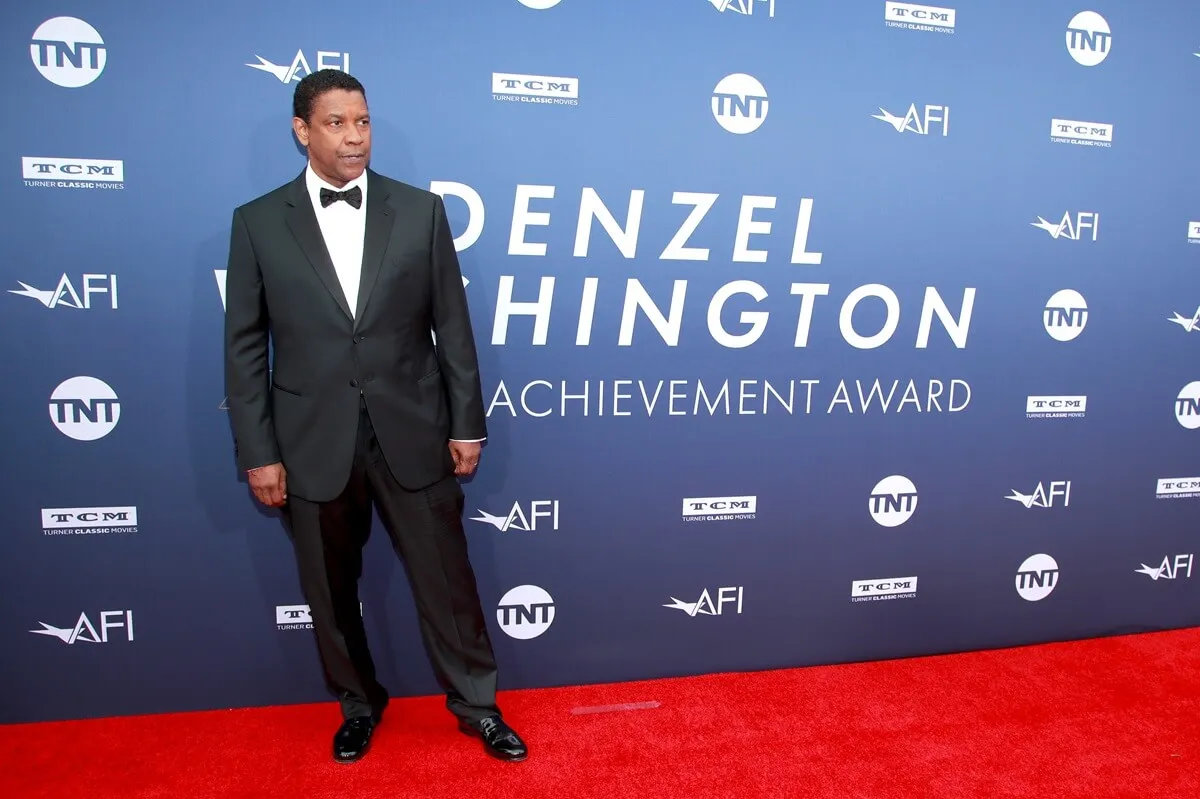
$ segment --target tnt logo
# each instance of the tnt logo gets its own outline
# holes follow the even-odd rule
[[[742,73],[735,73],[722,78],[714,88],[711,101],[712,112],[719,125],[728,132],[740,135],[748,134],[757,130],[766,119],[769,108],[767,93],[763,85],[753,76]]]
[[[766,13],[768,17],[773,18],[775,9],[775,0],[708,0],[720,12],[729,12],[749,16],[754,14],[756,3],[767,5]],[[759,15],[762,16],[761,5]]]
[[[1050,595],[1057,585],[1059,574],[1059,568],[1054,558],[1046,554],[1036,554],[1026,559],[1019,568],[1015,580],[1016,589],[1021,598],[1031,602],[1039,601]]]
[[[562,0],[518,0],[522,5],[531,9],[538,10],[546,10],[554,7],[559,4]]]
[[[912,480],[900,475],[891,475],[878,482],[869,496],[868,509],[875,522],[885,527],[897,527],[908,521],[915,512],[918,500],[917,490]]]
[[[108,643],[117,637],[110,638],[110,630],[123,630],[125,639],[130,642],[134,641],[134,629],[131,610],[101,611],[99,632],[85,612],[81,614],[73,628],[59,628],[43,622],[38,622],[43,629],[28,631],[35,634],[56,637],[66,644],[72,645],[78,642],[93,643]]]
[[[1200,381],[1193,381],[1185,386],[1178,395],[1175,404],[1176,418],[1180,425],[1187,429],[1192,430],[1200,428]]]
[[[892,125],[896,131],[901,133],[910,132],[922,135],[931,135],[935,126],[940,132],[943,137],[948,136],[948,128],[950,111],[949,107],[938,105],[925,105],[922,111],[918,111],[914,103],[910,107],[903,117],[892,114],[881,107],[880,113],[871,117]]]
[[[1186,579],[1191,577],[1194,554],[1177,554],[1172,561],[1171,556],[1166,556],[1158,567],[1150,567],[1143,563],[1135,572],[1147,575],[1154,581],[1161,579],[1173,580],[1178,579]]]
[[[49,404],[50,416],[58,431],[77,441],[92,441],[102,438],[112,432],[120,419],[120,403],[114,390],[101,380],[87,376],[77,376],[62,382],[52,393]]]
[[[1111,30],[1105,18],[1095,11],[1085,11],[1077,14],[1070,20],[1066,32],[1066,46],[1071,57],[1079,64],[1090,67],[1098,65],[1106,59],[1110,51],[1112,41]]]
[[[742,610],[744,590],[743,586],[723,587],[717,589],[717,598],[715,602],[706,588],[696,602],[686,602],[671,596],[671,603],[662,607],[681,610],[691,617],[698,615],[723,615],[727,604],[733,606],[731,610],[734,615],[741,614]]]
[[[66,308],[87,310],[107,305],[113,310],[118,310],[117,281],[116,275],[95,274],[82,274],[82,293],[76,289],[69,277],[64,272],[54,289],[42,290],[18,280],[21,290],[11,289],[7,293],[35,299],[48,309]],[[98,301],[93,306],[92,295],[107,295],[107,299]]]
[[[106,46],[97,30],[83,20],[65,16],[48,19],[39,26],[33,34],[30,46],[31,58],[39,73],[48,80],[61,87],[77,88],[92,84],[101,74],[106,64],[107,56]]]
[[[470,520],[491,524],[502,533],[512,530],[535,532],[539,529],[539,519],[543,520],[540,529],[557,531],[559,527],[559,500],[536,500],[528,503],[528,510],[516,501],[506,516],[494,515],[479,509],[479,515]]]
[[[1034,227],[1044,230],[1054,239],[1063,239],[1079,241],[1090,235],[1090,240],[1096,241],[1098,237],[1098,229],[1099,213],[1080,211],[1074,217],[1068,210],[1057,224],[1038,216],[1036,222],[1030,223]]]
[[[1049,299],[1043,310],[1043,322],[1046,332],[1055,340],[1065,342],[1073,340],[1081,334],[1086,326],[1088,315],[1086,300],[1075,290],[1059,290]]]
[[[532,585],[521,585],[510,590],[501,598],[497,610],[497,620],[502,630],[511,637],[522,640],[528,640],[538,637],[547,631],[555,618],[555,607],[552,597],[542,588]]]
[[[304,77],[313,72],[302,50],[298,49],[290,64],[278,65],[257,55],[255,57],[259,63],[246,63],[245,66],[272,74],[282,83],[298,82]],[[349,52],[324,51],[316,51],[317,72],[327,68],[350,73],[350,56]]]
[[[1010,495],[1005,498],[1019,502],[1027,509],[1034,507],[1045,508],[1055,507],[1056,500],[1061,500],[1061,507],[1069,507],[1071,487],[1071,481],[1051,481],[1047,486],[1039,482],[1032,493],[1024,494],[1014,489]]]

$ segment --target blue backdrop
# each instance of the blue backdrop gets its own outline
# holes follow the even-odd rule
[[[232,208],[297,176],[305,161],[290,132],[291,94],[300,77],[323,66],[346,69],[364,81],[374,121],[374,169],[446,196],[481,357],[490,436],[479,473],[466,485],[468,537],[506,689],[889,658],[1200,624],[1193,556],[1200,497],[1200,335],[1200,168],[1194,152],[1200,113],[1200,6],[1194,2],[962,0],[941,8],[879,0],[659,0],[620,6],[597,0],[362,2],[349,14],[318,2],[62,3],[2,7],[10,120],[0,131],[4,252],[4,533],[0,538],[0,722],[327,700],[289,545],[277,518],[257,507],[236,474],[222,388],[223,277]],[[362,587],[363,612],[384,683],[396,695],[436,693],[401,566],[376,525]]]

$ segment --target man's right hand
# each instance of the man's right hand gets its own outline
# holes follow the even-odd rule
[[[281,462],[249,470],[248,475],[249,483],[256,498],[262,503],[270,507],[280,507],[287,501],[286,471]]]

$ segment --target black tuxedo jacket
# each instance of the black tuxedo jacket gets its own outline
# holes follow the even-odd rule
[[[454,472],[448,439],[473,440],[487,437],[475,344],[462,279],[443,202],[437,195],[368,171],[364,251],[356,317],[352,318],[318,224],[303,172],[295,180],[234,210],[226,281],[225,380],[238,464],[243,470],[282,461],[287,472],[288,493],[316,502],[336,499],[348,481],[359,428],[360,396],[365,402],[386,463],[399,483],[410,490],[425,487]],[[274,353],[269,364],[268,339]]]

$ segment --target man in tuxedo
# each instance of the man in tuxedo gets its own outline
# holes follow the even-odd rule
[[[464,288],[443,202],[438,195],[382,176],[368,168],[372,134],[364,88],[356,78],[337,70],[321,70],[303,78],[295,89],[293,131],[308,153],[308,165],[296,179],[234,210],[226,281],[225,378],[238,463],[259,502],[280,508],[295,550],[302,588],[310,608],[326,682],[339,699],[344,722],[334,736],[333,753],[339,763],[361,759],[388,703],[388,692],[377,680],[360,613],[358,585],[374,507],[406,569],[418,612],[424,647],[462,732],[480,737],[487,752],[503,760],[524,760],[527,746],[503,719],[496,703],[497,669],[478,594],[462,522],[464,496],[456,478],[475,471],[486,432],[478,365]]]

